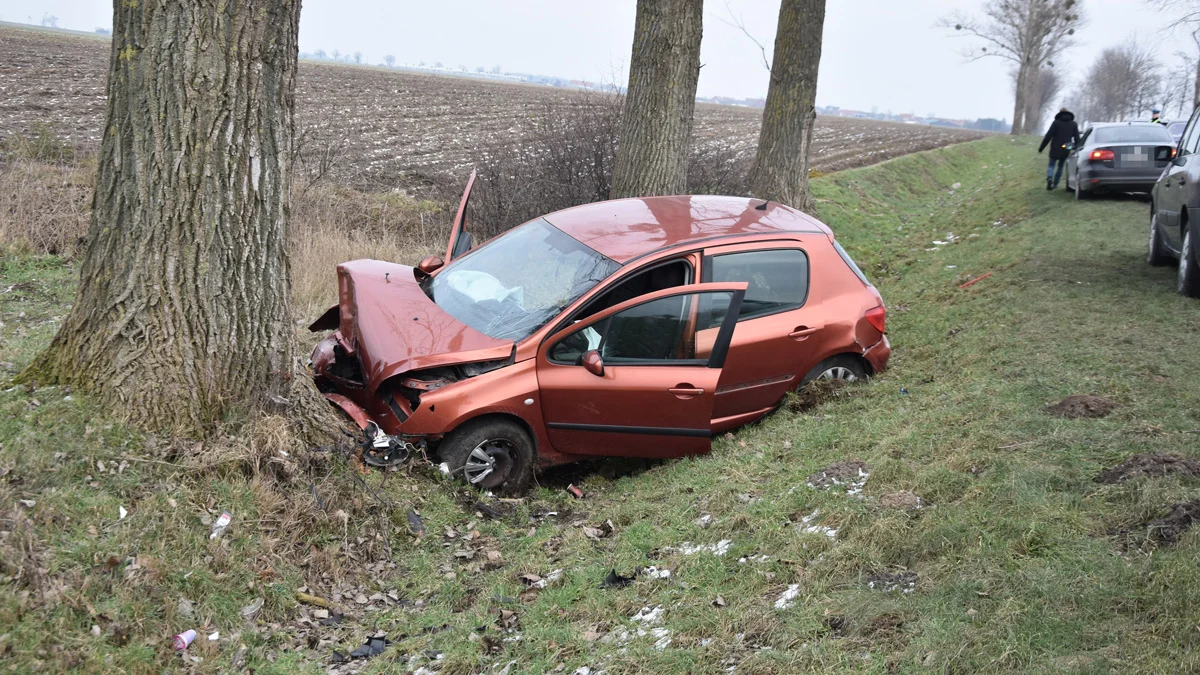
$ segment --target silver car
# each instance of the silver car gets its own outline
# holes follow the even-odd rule
[[[1094,124],[1083,134],[1078,145],[1072,149],[1066,163],[1066,189],[1074,192],[1077,199],[1083,199],[1092,194],[1103,192],[1149,192],[1175,155],[1175,143],[1165,125],[1144,122]]]

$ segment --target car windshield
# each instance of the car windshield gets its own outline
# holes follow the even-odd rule
[[[437,305],[460,321],[490,337],[518,341],[531,334],[621,266],[559,230],[543,218],[504,234],[476,251],[455,260],[424,285],[426,293]]]
[[[1094,140],[1098,144],[1136,142],[1164,142],[1171,143],[1173,139],[1165,127],[1157,124],[1153,126],[1133,126],[1099,127],[1095,129]]]

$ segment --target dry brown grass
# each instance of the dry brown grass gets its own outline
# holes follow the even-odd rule
[[[425,255],[443,250],[452,216],[440,202],[415,198],[396,192],[368,192],[329,183],[319,183],[294,192],[291,209],[291,261],[295,312],[299,318],[311,318],[336,301],[335,264],[348,260],[370,258],[413,264]],[[95,169],[95,157],[56,153],[50,146],[29,141],[5,144],[0,155],[0,254],[53,254],[72,257],[87,240]]]

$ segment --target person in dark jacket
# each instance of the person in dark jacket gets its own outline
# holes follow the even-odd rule
[[[1073,114],[1064,107],[1056,115],[1042,141],[1038,151],[1040,153],[1050,144],[1050,150],[1046,189],[1051,190],[1057,188],[1063,172],[1070,151],[1068,145],[1077,145],[1080,137],[1078,128]]]

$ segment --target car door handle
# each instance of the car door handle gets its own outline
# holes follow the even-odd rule
[[[809,336],[818,331],[821,330],[822,326],[809,327],[805,326],[797,326],[793,331],[788,334],[788,337],[798,341],[803,341]]]
[[[672,388],[669,388],[668,391],[681,399],[689,399],[704,394],[704,389],[700,388],[696,388],[687,383],[682,383]]]

